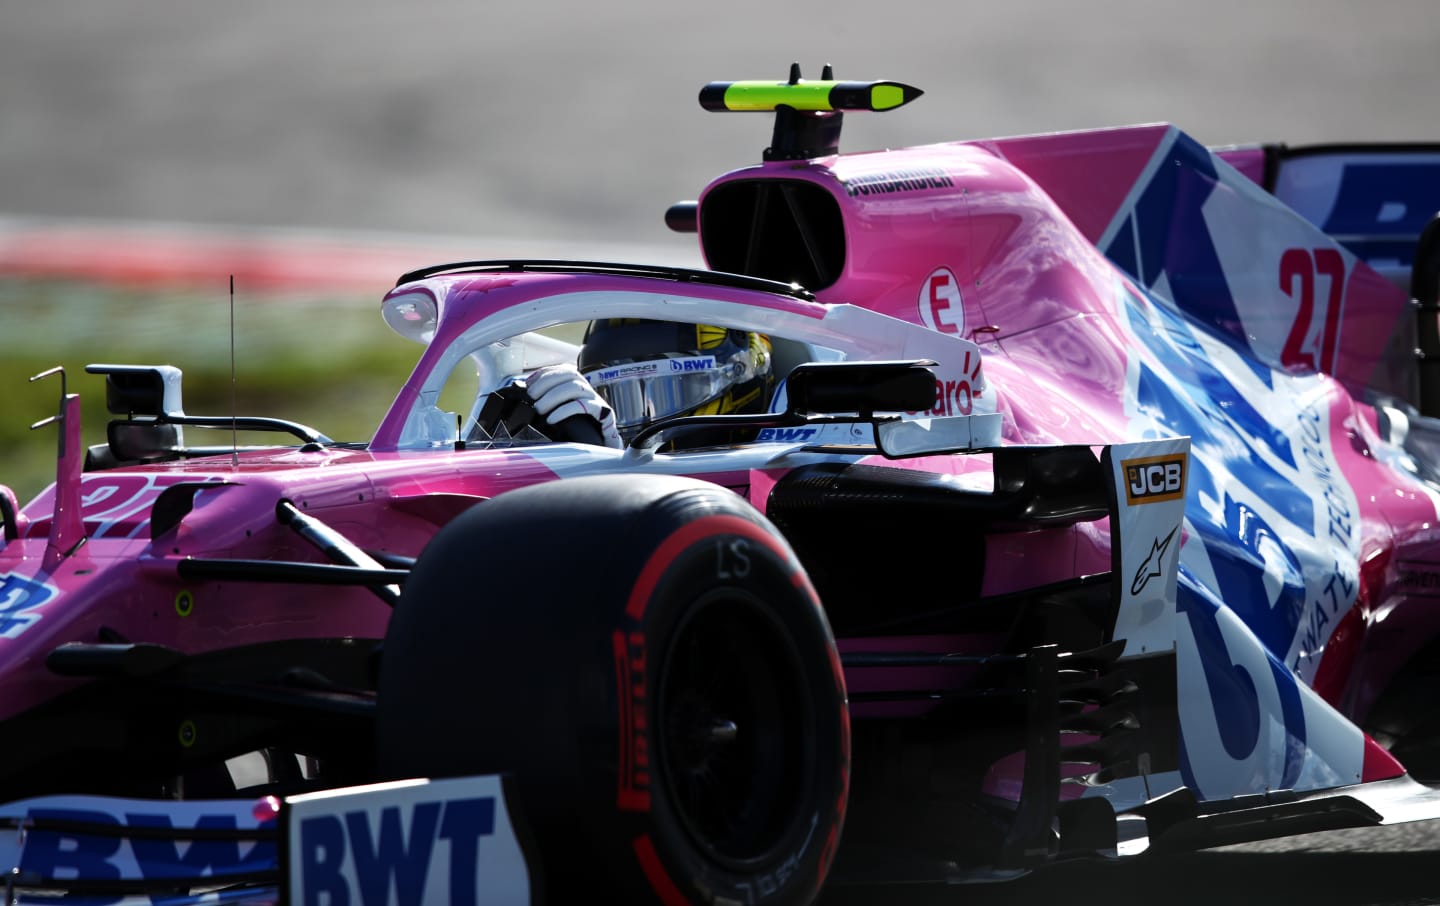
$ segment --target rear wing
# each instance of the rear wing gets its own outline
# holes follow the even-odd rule
[[[1440,215],[1440,143],[1351,143],[1292,147],[1282,144],[1265,144],[1217,149],[1217,155],[1233,165],[1413,297],[1420,298],[1412,285],[1418,246],[1424,229]]]
[[[1420,414],[1432,418],[1440,417],[1440,144],[1346,144],[1290,148],[1283,145],[1264,145],[1243,153],[1239,148],[1231,152],[1241,161],[1248,152],[1251,163],[1248,173],[1267,190],[1407,293],[1416,307],[1417,408]]]

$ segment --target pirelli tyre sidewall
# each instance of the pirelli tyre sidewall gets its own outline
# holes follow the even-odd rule
[[[382,658],[377,746],[381,771],[390,777],[505,773],[513,775],[524,819],[535,840],[547,902],[563,902],[605,894],[630,902],[799,903],[813,899],[833,857],[844,816],[849,764],[849,728],[841,670],[829,628],[812,587],[784,539],[760,514],[732,492],[704,482],[665,476],[610,476],[559,481],[498,496],[447,525],[422,555],[395,614]]]

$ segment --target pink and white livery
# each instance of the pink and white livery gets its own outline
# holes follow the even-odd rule
[[[540,260],[458,262],[407,273],[381,303],[385,322],[424,351],[369,442],[341,443],[291,421],[186,414],[176,368],[105,364],[109,443],[82,449],[79,400],[59,376],[57,481],[26,506],[0,487],[0,814],[0,864],[21,903],[68,892],[89,902],[573,902],[603,890],[631,903],[805,903],[827,883],[990,879],[1073,858],[1117,859],[1284,834],[1440,817],[1434,701],[1440,689],[1440,339],[1435,327],[1440,258],[1440,146],[1206,147],[1166,124],[840,154],[844,111],[889,110],[921,93],[895,82],[803,81],[796,67],[788,81],[711,83],[699,95],[708,110],[773,112],[774,134],[761,163],[725,174],[666,214],[673,229],[696,232],[708,270]],[[706,325],[762,335],[781,390],[767,412],[655,420],[614,447],[529,409],[523,380],[540,368],[577,362],[577,325],[634,321]],[[285,446],[235,446],[235,431],[281,431]]]

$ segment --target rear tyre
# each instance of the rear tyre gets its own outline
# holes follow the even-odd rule
[[[482,502],[439,532],[419,560],[393,617],[382,655],[377,748],[380,770],[387,777],[512,773],[520,807],[535,839],[549,902],[570,902],[596,898],[633,903],[717,902],[800,903],[814,898],[829,866],[843,821],[849,764],[849,730],[843,681],[828,624],[808,580],[782,537],[759,513],[731,492],[707,483],[668,476],[597,476],[528,487]]]

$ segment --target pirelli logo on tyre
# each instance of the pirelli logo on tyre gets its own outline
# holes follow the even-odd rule
[[[1182,452],[1164,455],[1125,460],[1121,463],[1126,485],[1125,491],[1127,502],[1130,506],[1183,499],[1185,492],[1188,455]]]

